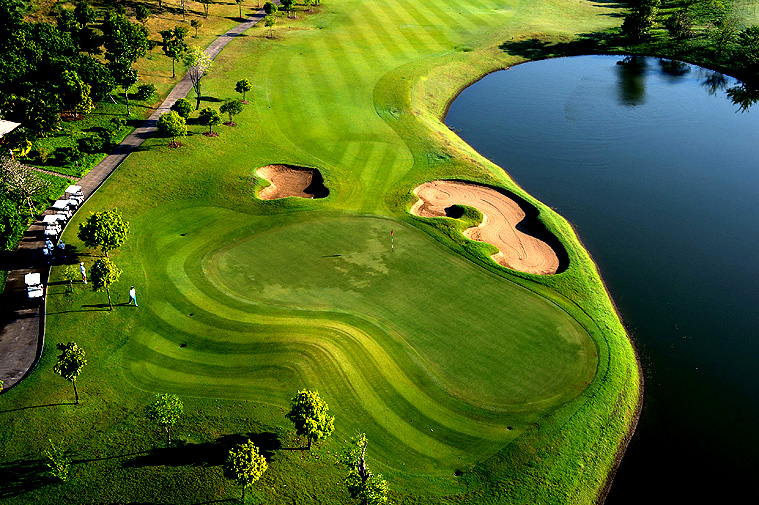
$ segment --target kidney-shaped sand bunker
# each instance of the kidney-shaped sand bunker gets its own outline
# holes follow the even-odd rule
[[[260,190],[258,196],[264,200],[270,200],[294,196],[304,198],[323,198],[329,195],[329,191],[324,184],[323,178],[319,169],[280,164],[272,164],[260,168],[256,171],[257,175],[269,181],[271,185]]]
[[[505,190],[464,181],[444,180],[437,180],[422,184],[413,191],[419,199],[411,208],[411,213],[424,217],[451,217],[447,211],[453,205],[466,205],[478,209],[484,216],[482,223],[478,226],[467,229],[464,233],[470,239],[494,244],[500,251],[490,258],[508,268],[534,274],[555,274],[565,269],[568,263],[566,252],[556,237],[545,229],[544,225],[537,219],[537,209],[519,197]]]

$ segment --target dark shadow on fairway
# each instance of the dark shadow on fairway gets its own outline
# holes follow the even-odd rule
[[[64,402],[62,403],[49,404],[41,405],[37,405],[21,407],[10,409],[0,410],[0,414],[5,413],[18,411],[31,409],[60,406],[67,405],[76,405],[76,402]]]
[[[521,56],[530,59],[539,59],[548,57],[582,55],[592,53],[619,42],[618,34],[597,32],[598,33],[587,33],[579,35],[577,39],[569,42],[550,42],[536,38],[505,42],[499,45],[500,49],[511,54]],[[615,17],[617,14],[607,14]]]
[[[146,452],[143,456],[124,462],[123,467],[174,466],[220,466],[226,462],[230,449],[235,446],[244,443],[250,439],[257,446],[264,457],[270,459],[274,452],[282,447],[277,434],[270,432],[262,433],[237,434],[223,435],[214,441],[196,444],[181,443],[169,448],[157,448]]]
[[[102,310],[107,310],[110,306],[106,303],[102,303],[100,304],[83,305],[80,307],[87,308],[96,308]]]
[[[18,460],[7,463],[0,464],[0,475],[2,475],[2,484],[0,487],[0,499],[14,497],[29,491],[51,484],[54,480],[46,475],[46,468],[40,459],[34,460]]]
[[[128,453],[116,455],[97,458],[82,459],[78,459],[72,460],[72,463],[77,464],[82,463],[86,463],[98,461],[103,461],[115,459],[123,458],[145,454],[149,453],[151,451],[140,451],[136,452]]]

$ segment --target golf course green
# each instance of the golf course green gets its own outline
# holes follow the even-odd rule
[[[580,0],[420,0],[416,2],[325,1],[310,13],[299,6],[295,20],[280,12],[273,40],[260,25],[228,44],[205,79],[202,108],[234,96],[235,81],[248,77],[254,85],[236,127],[217,126],[218,137],[203,136],[204,126],[194,125],[179,149],[168,148],[166,139],[153,137],[127,159],[70,223],[62,240],[79,251],[88,268],[97,257],[75,237],[78,226],[90,212],[117,207],[131,226],[127,243],[110,256],[124,272],[111,291],[118,305],[108,312],[105,296],[77,283],[69,294],[61,268],[53,268],[47,302],[47,331],[44,355],[32,376],[2,398],[4,469],[15,478],[0,498],[17,504],[59,499],[60,503],[193,503],[237,497],[240,489],[223,475],[219,453],[228,437],[243,435],[265,440],[269,468],[250,498],[265,503],[350,503],[338,457],[353,434],[367,432],[369,465],[389,481],[392,503],[593,503],[599,499],[630,432],[639,403],[639,372],[633,349],[591,259],[566,220],[525,193],[498,167],[482,158],[439,121],[457,90],[487,72],[523,61],[499,47],[504,41],[535,38],[559,41],[619,24],[608,5]],[[491,260],[492,247],[465,239],[461,232],[477,222],[448,218],[419,218],[409,213],[417,184],[436,179],[466,180],[506,188],[536,207],[539,219],[566,249],[568,268],[555,275],[536,275],[508,270]],[[284,416],[291,397],[301,388],[318,390],[335,416],[335,434],[306,454]],[[318,168],[330,193],[325,198],[260,200],[256,193],[267,184],[255,171],[269,163]],[[186,415],[174,431],[182,447],[160,450],[162,436],[144,417],[144,406],[158,393],[176,393],[185,403]],[[58,342],[76,341],[87,353],[88,364],[77,382],[83,403],[70,406],[71,386],[52,372]],[[35,475],[49,438],[63,445],[75,458],[72,481],[57,484]],[[126,306],[129,286],[135,285],[139,307]]]

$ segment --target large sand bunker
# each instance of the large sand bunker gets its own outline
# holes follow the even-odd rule
[[[256,171],[257,175],[268,180],[271,184],[259,192],[258,197],[264,200],[278,199],[292,196],[306,198],[325,198],[329,192],[323,183],[323,179],[318,169],[278,164],[263,166]]]
[[[532,212],[530,217],[522,207],[529,208],[527,202],[517,203],[516,198],[494,188],[467,182],[438,180],[425,183],[417,187],[414,192],[419,199],[410,210],[413,214],[425,217],[436,217],[449,216],[449,209],[455,205],[464,205],[476,208],[485,215],[480,226],[470,228],[464,231],[465,236],[473,240],[482,241],[495,245],[500,251],[491,258],[498,263],[512,269],[535,274],[556,274],[563,266],[559,256],[566,256],[554,236],[547,236],[547,231],[541,230],[542,224],[536,218],[537,212]],[[556,244],[552,245],[534,235],[541,235]],[[528,228],[535,228],[537,233],[528,233]]]

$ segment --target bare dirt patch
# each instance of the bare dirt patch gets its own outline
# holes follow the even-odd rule
[[[323,183],[323,179],[319,170],[312,168],[278,164],[263,166],[256,171],[257,175],[269,181],[271,185],[261,190],[258,195],[260,199],[269,200],[294,196],[304,198],[325,198],[329,192]]]
[[[416,215],[424,217],[442,217],[449,216],[446,210],[455,205],[465,205],[476,208],[484,215],[483,222],[478,226],[467,229],[464,233],[469,239],[490,243],[498,248],[500,252],[490,257],[496,262],[511,269],[536,274],[555,274],[560,270],[561,262],[556,250],[546,242],[527,232],[531,225],[523,206],[503,192],[491,187],[460,181],[447,181],[439,180],[425,183],[417,187],[414,192],[419,199],[412,207],[411,212]]]

